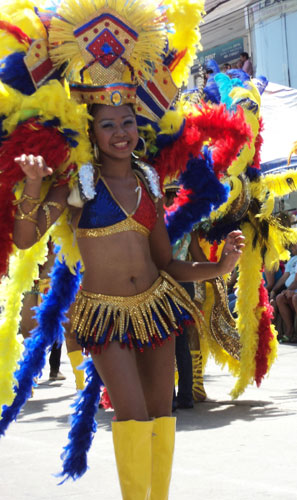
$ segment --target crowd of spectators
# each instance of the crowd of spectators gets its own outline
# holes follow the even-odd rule
[[[253,67],[252,62],[247,52],[243,52],[240,54],[240,58],[238,61],[231,63],[227,62],[221,67],[221,71],[225,73],[232,69],[240,69],[242,70],[250,76],[253,77]],[[205,83],[207,82],[208,78],[214,74],[214,69],[210,66],[208,64],[208,60],[205,66],[205,74],[204,72],[205,79]]]

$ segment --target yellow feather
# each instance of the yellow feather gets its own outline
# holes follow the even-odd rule
[[[64,257],[65,261],[71,272],[74,272],[74,268],[79,260],[83,266],[83,263],[77,243],[75,236],[69,225],[68,220],[69,214],[66,209],[62,215],[54,226],[52,232],[52,238],[55,244],[61,247],[58,257],[60,258]]]
[[[259,300],[259,288],[262,277],[261,269],[262,265],[262,259],[258,242],[255,248],[253,248],[254,231],[252,227],[249,223],[244,223],[241,229],[245,238],[245,248],[239,260],[238,267],[239,265],[238,288],[236,306],[236,310],[238,317],[236,322],[242,346],[239,377],[231,394],[232,398],[236,398],[243,393],[247,385],[253,383],[255,375],[255,358],[258,346],[258,327],[261,314],[257,307]]]
[[[140,0],[65,0],[60,7],[58,11],[62,19],[53,18],[49,34],[50,50],[52,59],[55,64],[59,66],[64,63],[70,61],[66,73],[69,77],[71,72],[75,72],[75,79],[78,75],[78,71],[84,67],[86,63],[82,57],[77,41],[73,33],[74,29],[93,17],[101,9],[114,9],[119,16],[139,34],[133,51],[129,57],[129,62],[134,69],[137,76],[140,71],[145,77],[150,78],[153,64],[161,61],[161,55],[164,51],[166,36],[166,27],[163,19],[158,14],[159,1],[155,0],[148,2]],[[120,74],[118,82],[123,80]]]
[[[197,56],[197,50],[202,48],[200,42],[201,36],[199,30],[199,25],[205,12],[204,9],[204,0],[165,0],[164,4],[168,6],[167,13],[168,20],[174,25],[174,32],[168,35],[170,49],[175,48],[179,53],[186,49],[186,53],[174,70],[173,69],[172,76],[175,83],[178,87],[180,87],[188,82],[189,70]]]
[[[18,332],[23,293],[31,289],[34,280],[38,277],[39,273],[38,264],[44,264],[48,251],[47,247],[48,233],[43,238],[30,249],[22,251],[16,251],[10,260],[9,270],[10,274],[10,279],[6,286],[6,298],[5,309],[1,319],[0,330],[0,352],[7,354],[0,357],[0,409],[4,405],[11,405],[14,399],[15,395],[13,388],[16,382],[13,375],[17,368],[23,348]]]
[[[268,191],[272,193],[277,197],[281,197],[286,195],[293,191],[297,191],[297,172],[294,170],[287,170],[283,173],[265,175],[262,181],[263,184]]]
[[[230,208],[231,204],[238,198],[242,190],[242,183],[240,179],[234,176],[230,176],[225,179],[224,180],[224,184],[228,184],[232,187],[229,193],[228,200],[223,204],[216,210],[210,214],[210,217],[212,221],[213,221],[221,217],[227,213]]]

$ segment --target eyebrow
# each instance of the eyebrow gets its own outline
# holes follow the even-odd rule
[[[116,119],[112,118],[104,118],[100,120],[99,123],[106,121],[113,121]],[[133,118],[133,114],[130,114],[123,116],[122,119],[129,118]]]

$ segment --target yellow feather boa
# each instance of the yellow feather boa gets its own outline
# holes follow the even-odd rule
[[[260,252],[260,247],[257,242],[256,248],[253,248],[254,231],[252,227],[249,223],[244,223],[241,229],[245,238],[245,249],[239,260],[238,266],[239,268],[237,299],[235,309],[238,315],[237,322],[237,327],[240,337],[242,346],[240,364],[240,372],[239,377],[231,394],[232,398],[236,398],[243,393],[248,384],[253,383],[255,375],[255,358],[258,347],[258,328],[262,310],[258,309],[259,297],[259,289],[262,278],[262,258]]]
[[[39,274],[38,264],[43,264],[46,260],[48,251],[47,244],[49,234],[47,233],[42,239],[31,248],[27,250],[16,250],[10,260],[9,269],[10,280],[4,282],[6,299],[4,312],[1,318],[0,333],[0,353],[10,353],[8,355],[0,357],[0,409],[4,405],[11,405],[15,396],[13,389],[15,383],[14,374],[18,367],[18,361],[20,360],[23,348],[22,343],[22,338],[17,335],[18,331],[22,306],[22,298],[24,293],[31,290],[34,279],[38,278]]]

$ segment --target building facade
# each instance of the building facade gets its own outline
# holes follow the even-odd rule
[[[246,51],[251,57],[255,75],[264,75],[272,82],[297,88],[297,63],[296,59],[297,35],[297,0],[224,0],[218,1],[212,0],[206,1],[206,15],[201,30],[203,50],[197,54],[197,59],[191,71],[190,88],[198,84],[199,66],[205,67],[208,59],[215,59],[221,68],[226,62],[235,66],[239,59],[241,52]]]

